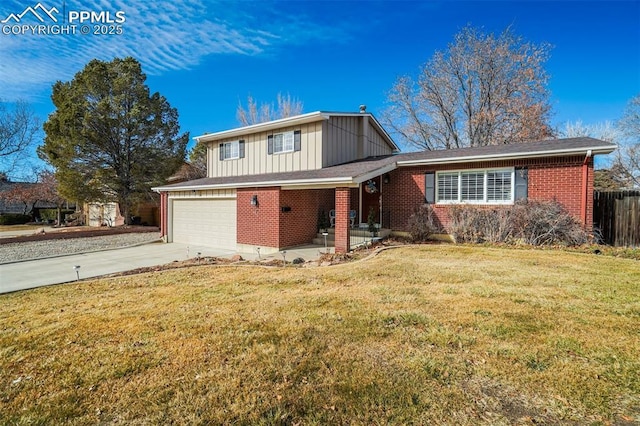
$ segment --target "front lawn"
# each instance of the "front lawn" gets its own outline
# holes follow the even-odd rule
[[[471,424],[597,423],[634,424],[640,421],[640,263],[634,260],[559,251],[519,250],[463,246],[425,246],[389,250],[370,260],[325,268],[197,267],[50,287],[0,296],[0,424],[118,423],[127,424]]]

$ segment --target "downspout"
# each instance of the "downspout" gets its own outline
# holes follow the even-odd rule
[[[592,151],[588,150],[584,159],[582,167],[582,186],[581,209],[581,219],[583,224],[586,228],[587,222],[587,202],[589,194],[588,193],[588,180],[589,160],[592,156]]]

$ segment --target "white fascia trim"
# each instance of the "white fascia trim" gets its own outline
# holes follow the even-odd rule
[[[598,154],[608,154],[614,151],[617,147],[605,146],[599,147],[565,149],[561,150],[551,150],[512,154],[482,155],[434,159],[397,161],[398,166],[427,165],[433,165],[457,163],[463,163],[483,161],[506,160],[529,158],[564,156],[574,154],[587,154],[590,150],[593,155]]]
[[[392,146],[394,152],[399,152],[401,151],[399,147],[393,140],[386,130],[384,128],[372,114],[368,114],[371,119],[373,122],[375,127],[379,130]]]
[[[275,120],[232,129],[213,133],[206,134],[194,137],[197,142],[209,142],[222,139],[270,130],[272,129],[323,120],[328,120],[331,114],[318,111],[309,113]]]
[[[338,178],[324,178],[272,181],[250,182],[222,184],[202,185],[194,185],[175,187],[157,187],[151,189],[157,192],[166,192],[215,189],[228,189],[254,187],[272,187],[277,186],[281,187],[286,186],[286,187],[303,186],[309,187],[314,185],[325,186],[352,186],[357,184],[352,177],[340,177]]]
[[[356,183],[360,184],[378,176],[391,172],[397,168],[397,163],[393,163],[367,173],[357,177],[353,179]]]

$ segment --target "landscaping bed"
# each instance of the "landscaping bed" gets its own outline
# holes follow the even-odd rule
[[[0,244],[6,244],[22,242],[51,240],[93,237],[124,234],[131,233],[136,233],[159,232],[159,228],[146,226],[137,226],[107,227],[94,228],[86,226],[80,227],[57,228],[46,233],[43,227],[41,231],[35,229],[33,234],[29,235],[16,236],[4,238],[0,238]]]

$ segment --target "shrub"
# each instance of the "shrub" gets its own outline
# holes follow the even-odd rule
[[[440,231],[431,205],[425,204],[414,209],[412,214],[408,220],[408,229],[411,235],[412,242],[425,242],[431,235]]]
[[[512,228],[510,220],[510,212],[508,208],[504,208],[490,209],[467,205],[461,205],[457,206],[453,206],[450,212],[451,221],[450,226],[450,232],[456,242],[483,243],[481,242],[500,243],[505,242],[510,239],[512,232]]]
[[[0,216],[0,225],[14,225],[25,224],[31,221],[31,216],[22,214],[5,214]]]
[[[57,209],[40,209],[39,213],[40,217],[43,221],[52,220],[54,221],[57,220]],[[65,215],[74,213],[74,210],[67,210],[63,209],[62,211],[61,209],[61,217],[64,219]]]
[[[573,216],[557,201],[530,201],[524,200],[516,203],[512,209],[512,222],[518,238],[526,244],[535,245],[546,245],[561,244],[573,246],[583,244],[588,241],[588,235],[578,220]]]
[[[318,231],[325,230],[329,228],[330,226],[330,222],[326,213],[325,210],[321,210],[318,215],[318,219],[317,223]]]
[[[515,206],[491,209],[467,205],[452,206],[450,213],[451,220],[449,230],[455,241],[461,243],[465,242],[476,243],[486,242],[495,243],[513,243],[520,242],[536,246],[557,244],[572,245],[578,245],[586,243],[588,239],[588,235],[576,218],[567,212],[561,204],[556,201],[529,201],[525,200],[516,202]]]

